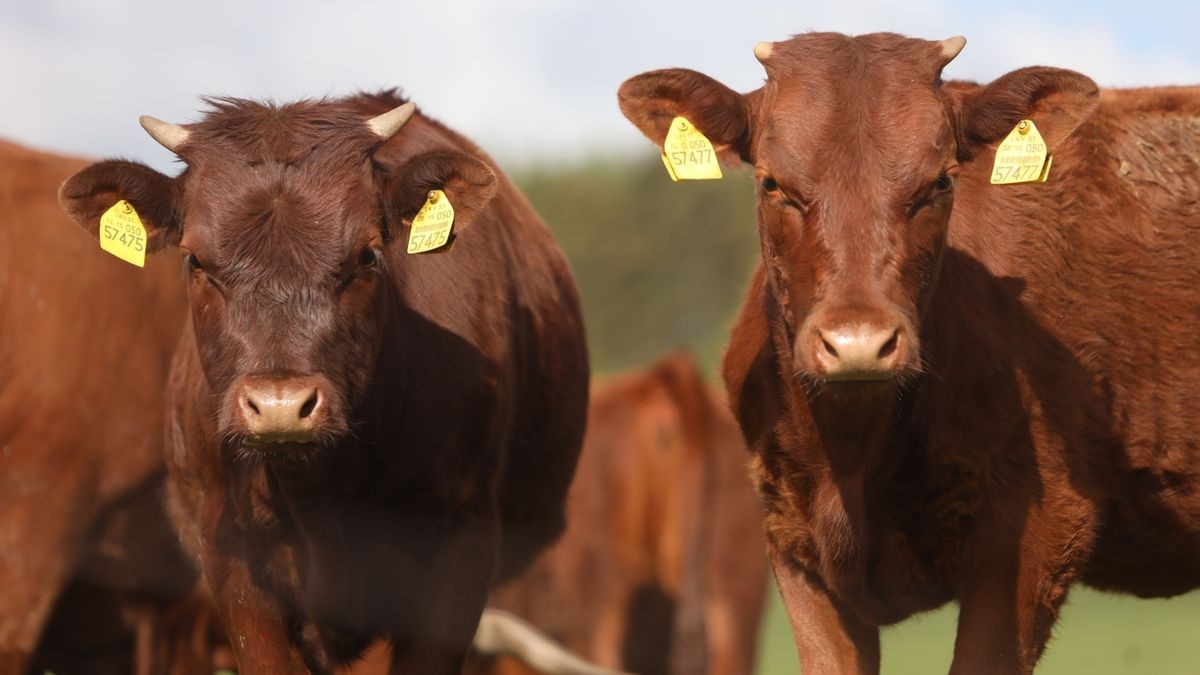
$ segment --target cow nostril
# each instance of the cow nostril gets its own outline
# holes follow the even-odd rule
[[[886,342],[881,347],[878,353],[878,358],[883,359],[891,355],[896,349],[898,342],[898,330],[896,330]]]
[[[252,399],[246,396],[245,400],[247,407],[256,415],[260,415],[261,413],[258,407]]]
[[[825,350],[829,355],[835,358],[839,356],[837,351],[833,345],[828,341],[822,338],[822,343]]]
[[[314,389],[306,401],[304,402],[299,411],[299,415],[300,419],[306,419],[312,415],[319,402],[319,396],[318,391]]]

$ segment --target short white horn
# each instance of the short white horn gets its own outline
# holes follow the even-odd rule
[[[367,126],[380,138],[385,141],[391,138],[408,122],[415,112],[416,108],[414,103],[408,102],[367,121]]]
[[[180,146],[187,141],[190,133],[187,129],[180,125],[169,123],[147,115],[143,115],[139,119],[140,124],[154,140],[170,151],[177,153]]]
[[[754,54],[757,60],[765,65],[773,53],[774,43],[770,42],[758,42],[754,48]]]
[[[483,611],[477,632],[472,644],[472,649],[483,655],[508,655],[516,658],[537,671],[549,675],[625,675],[616,671],[606,669],[586,661],[544,635],[524,621],[509,613],[489,608]]]
[[[966,44],[966,38],[962,36],[956,36],[940,41],[941,56],[945,65],[951,61],[959,54]]]

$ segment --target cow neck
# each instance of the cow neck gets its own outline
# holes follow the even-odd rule
[[[893,387],[885,385],[874,391],[864,392],[859,391],[845,392],[824,388],[818,391],[806,390],[802,392],[811,422],[815,444],[835,476],[844,475],[869,474],[884,463],[903,441],[901,428],[896,422],[900,418],[897,395]]]
[[[922,480],[924,460],[908,423],[913,391],[900,398],[894,388],[886,385],[873,392],[832,390],[828,387],[807,388],[795,379],[790,384],[791,409],[799,411],[789,423],[796,425],[791,431],[792,446],[789,450],[807,470],[807,478],[797,485],[826,515],[838,512],[844,515],[821,520],[816,525],[826,535],[843,543],[839,558],[858,561],[850,568],[857,570],[837,583],[847,594],[869,600],[872,594],[860,595],[870,583],[865,571],[870,562],[887,553],[886,538],[906,517],[901,513],[920,506],[903,496],[922,489],[913,482]],[[874,612],[891,613],[871,600],[867,605]]]

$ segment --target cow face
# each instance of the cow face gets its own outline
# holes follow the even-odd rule
[[[1022,118],[1033,118],[1052,151],[1093,111],[1097,97],[1096,84],[1078,73],[1048,68],[1020,69],[984,87],[941,83],[941,71],[966,43],[962,37],[936,42],[885,34],[851,37],[835,34],[806,34],[781,43],[761,43],[754,51],[768,72],[764,87],[743,96],[700,73],[679,69],[649,72],[626,81],[618,95],[624,114],[652,140],[661,144],[674,116],[683,115],[710,137],[723,160],[751,163],[757,180],[757,217],[765,264],[792,343],[794,373],[819,382],[895,381],[920,370],[920,321],[937,277],[958,182],[959,162],[992,160],[986,148],[1003,138]]]
[[[432,189],[442,188],[456,208],[456,229],[460,231],[495,193],[495,176],[483,161],[451,151],[421,154],[399,167],[385,167],[372,160],[375,151],[409,119],[412,103],[371,119],[349,103],[307,102],[278,107],[234,100],[217,100],[201,122],[183,127],[143,117],[147,131],[186,161],[187,169],[174,179],[132,162],[106,161],[87,167],[65,183],[59,196],[65,208],[84,228],[96,233],[101,214],[121,198],[130,201],[148,229],[150,252],[175,244],[181,251],[191,309],[191,325],[201,367],[218,403],[218,430],[232,451],[287,458],[312,448],[333,446],[350,430],[352,410],[361,402],[373,377],[385,334],[394,271],[406,263],[402,232]]]

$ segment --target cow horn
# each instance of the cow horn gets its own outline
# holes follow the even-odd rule
[[[754,54],[757,60],[765,66],[771,56],[774,48],[774,43],[770,42],[758,42],[754,48]]]
[[[472,650],[484,655],[508,655],[516,658],[537,671],[549,675],[624,675],[588,662],[564,648],[522,620],[509,613],[489,608],[483,611],[472,645]]]
[[[376,136],[385,141],[391,138],[408,122],[415,112],[416,108],[415,104],[407,102],[385,113],[368,120],[366,124]]]
[[[939,42],[940,50],[943,66],[953,60],[961,51],[966,43],[966,38],[962,36],[955,36]]]
[[[140,124],[154,140],[170,151],[177,153],[180,146],[187,141],[190,133],[187,129],[180,125],[169,123],[147,115],[143,115],[139,119]]]

